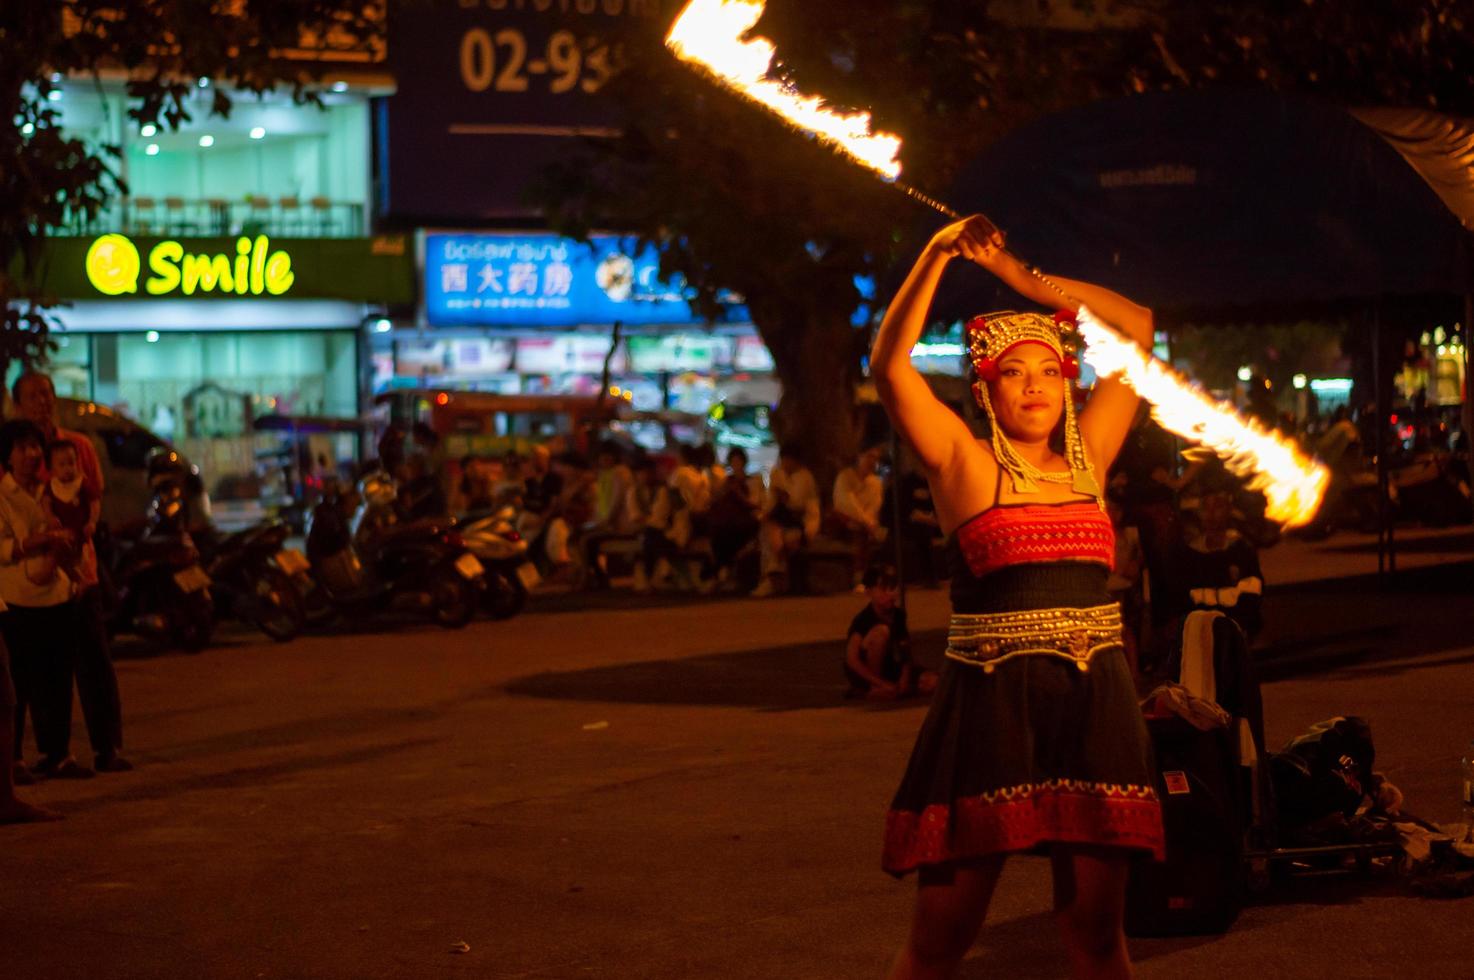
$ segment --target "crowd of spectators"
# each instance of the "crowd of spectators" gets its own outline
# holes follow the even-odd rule
[[[467,456],[458,461],[448,510],[462,516],[513,507],[518,529],[547,580],[594,589],[607,589],[625,571],[637,593],[672,588],[705,593],[743,589],[760,598],[796,589],[793,561],[821,543],[829,557],[842,550],[854,592],[863,592],[862,576],[894,529],[888,509],[889,485],[882,477],[883,451],[869,447],[839,472],[826,495],[814,474],[792,447],[783,447],[768,475],[755,470],[745,449],[732,446],[721,460],[712,445],[681,445],[673,455],[646,454],[609,442],[597,444],[591,461],[554,442],[498,457]],[[937,530],[926,500],[914,500],[903,523],[903,533],[910,534],[933,582],[929,553]],[[924,546],[915,531],[931,521]]]

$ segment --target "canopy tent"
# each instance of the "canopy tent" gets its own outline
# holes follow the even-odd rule
[[[1352,114],[1397,150],[1438,195],[1450,212],[1457,216],[1466,229],[1474,230],[1474,121],[1426,110],[1378,107],[1352,110]]]
[[[1168,317],[1204,310],[1244,313],[1279,307],[1353,302],[1391,295],[1465,294],[1471,282],[1464,220],[1474,227],[1474,126],[1436,114],[1404,110],[1369,110],[1355,115],[1341,108],[1277,94],[1234,90],[1150,94],[1087,105],[1036,121],[1010,134],[965,168],[947,199],[962,212],[983,211],[1008,233],[1011,251],[1044,268],[1116,288]],[[963,317],[1011,302],[986,275],[949,274],[935,309],[946,317]]]

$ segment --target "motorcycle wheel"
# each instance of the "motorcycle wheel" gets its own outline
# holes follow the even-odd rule
[[[438,625],[448,629],[458,629],[464,627],[475,614],[475,599],[472,584],[453,568],[446,567],[437,573],[430,586],[431,616]]]
[[[169,611],[170,634],[175,646],[188,653],[200,653],[208,646],[213,635],[214,619],[212,605],[208,599],[196,598],[197,594],[177,604]]]
[[[273,641],[286,642],[296,637],[305,626],[306,616],[302,598],[290,578],[273,567],[260,570],[250,601],[250,621]]]
[[[300,599],[306,622],[315,625],[320,625],[335,619],[336,610],[328,597],[325,589],[307,574],[303,573],[293,577],[293,585]]]
[[[516,579],[497,572],[487,571],[486,597],[484,605],[490,618],[499,621],[514,617],[525,608],[529,594]]]

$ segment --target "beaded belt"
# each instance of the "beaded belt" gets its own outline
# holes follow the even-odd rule
[[[1090,608],[1055,608],[977,615],[955,614],[951,617],[946,657],[979,666],[990,674],[999,663],[1015,657],[1035,655],[1054,656],[1072,661],[1082,671],[1088,670],[1090,658],[1099,650],[1122,645],[1122,622],[1120,606],[1114,603]]]

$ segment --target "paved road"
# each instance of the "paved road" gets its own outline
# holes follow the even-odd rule
[[[918,705],[878,708],[841,701],[835,642],[856,602],[844,598],[734,601],[529,614],[507,624],[478,623],[458,634],[424,630],[306,638],[284,647],[243,641],[201,655],[127,659],[120,664],[135,773],[38,787],[30,797],[66,812],[64,823],[0,830],[0,976],[45,978],[878,977],[904,932],[912,889],[877,870],[881,819],[924,709]],[[1410,807],[1434,819],[1454,820],[1457,755],[1474,733],[1473,567],[1465,566],[1373,595],[1358,580],[1287,587],[1270,597],[1272,676],[1265,693],[1271,744],[1330,714],[1360,712],[1374,721],[1381,767],[1406,790]],[[1132,943],[1141,977],[1470,977],[1470,903],[1412,899],[1395,882],[1301,881],[1249,909],[1226,937]],[[1047,869],[1037,858],[1010,862],[984,936],[962,976],[1063,976],[1048,915]],[[933,653],[946,608],[940,592],[914,593],[912,617]]]

